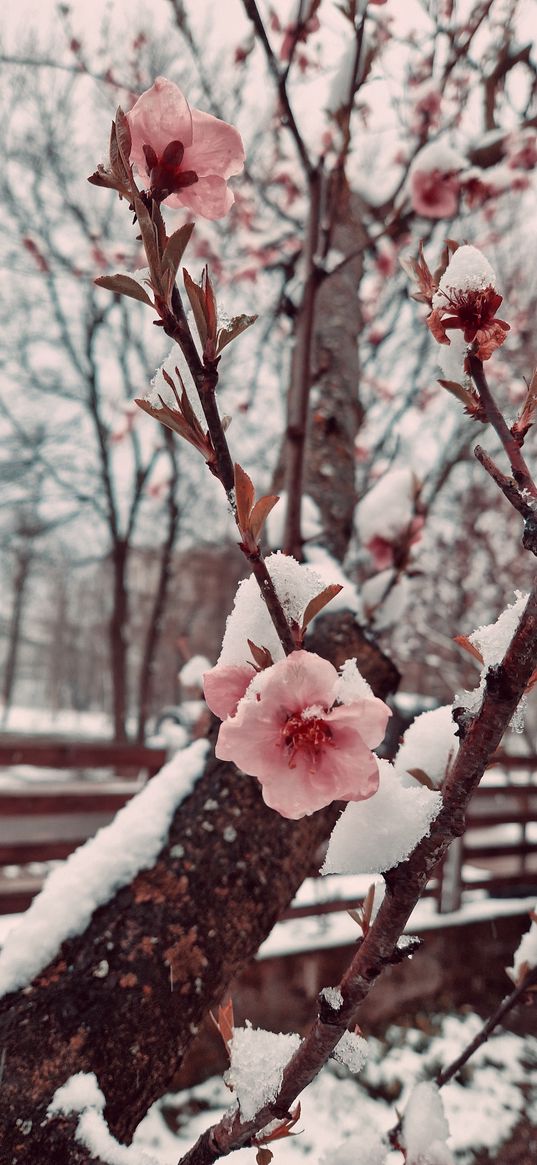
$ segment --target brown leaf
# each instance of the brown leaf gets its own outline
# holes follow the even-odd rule
[[[217,346],[217,355],[221,353],[226,346],[256,322],[258,316],[243,314],[232,319],[229,327],[220,329],[218,333]]]
[[[343,588],[341,584],[330,584],[321,592],[310,601],[305,609],[302,621],[302,631],[304,632],[311,621]]]
[[[482,665],[484,662],[481,652],[471,642],[468,637],[462,635],[454,637],[454,642],[460,646]]]
[[[252,640],[248,639],[247,640],[248,645],[255,662],[259,669],[263,670],[268,667],[273,665],[273,659],[269,649],[263,646],[257,646]]]
[[[183,276],[185,288],[192,308],[202,348],[204,348],[207,340],[208,333],[205,315],[205,299],[203,290],[192,278],[187,270],[183,267]]]
[[[415,768],[407,770],[411,776],[415,779],[422,785],[430,790],[435,791],[436,787],[429,776],[425,772],[425,771],[419,768]]]
[[[208,267],[206,264],[202,278],[202,290],[204,298],[204,311],[208,336],[213,342],[216,340],[217,326],[217,305],[213,287],[209,273]]]
[[[118,107],[115,120],[116,130],[116,138],[119,153],[127,174],[130,174],[130,157],[132,145],[131,134],[128,120],[121,107]]]
[[[249,531],[250,515],[254,502],[255,496],[255,492],[253,484],[249,476],[237,462],[234,467],[235,475],[235,488],[237,511],[238,524],[241,532]]]
[[[254,538],[257,542],[265,521],[269,514],[280,499],[278,495],[266,495],[258,500],[251,511],[250,518],[250,529]]]
[[[194,222],[185,224],[171,235],[168,240],[165,247],[162,258],[163,267],[171,271],[174,281],[185,250],[188,244],[194,228]]]
[[[256,1154],[256,1159],[257,1165],[269,1165],[273,1158],[273,1154],[269,1148],[263,1147],[259,1147]]]
[[[127,296],[144,303],[152,307],[154,306],[149,296],[142,286],[135,279],[123,274],[117,274],[110,276],[101,276],[94,280],[95,284],[99,286],[121,295]]]
[[[476,404],[476,400],[473,394],[457,382],[451,380],[439,379],[438,383],[463,403],[467,408],[474,409]]]
[[[161,280],[161,263],[155,226],[148,210],[141,198],[135,194],[133,198],[133,205],[140,229],[153,284],[156,290],[162,291]]]
[[[211,1018],[215,1024],[221,1036],[229,1055],[230,1047],[234,1033],[234,1014],[231,996],[223,1005],[219,1006],[217,1016],[210,1012]]]

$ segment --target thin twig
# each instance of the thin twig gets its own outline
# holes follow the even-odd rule
[[[494,1029],[508,1012],[526,995],[529,990],[537,984],[537,967],[532,967],[528,971],[521,982],[498,1006],[474,1038],[452,1063],[440,1071],[436,1077],[437,1086],[441,1087],[454,1077],[478,1048],[486,1042]]]
[[[513,478],[507,477],[499,468],[487,452],[478,444],[474,450],[474,455],[479,462],[490,476],[509,502],[526,520],[533,512],[521,493]]]
[[[510,462],[513,477],[520,489],[525,491],[533,497],[537,499],[537,489],[519,446],[497,405],[493,397],[485,375],[482,361],[470,352],[469,357],[470,372],[475,384],[488,419],[492,425],[500,439]]]
[[[311,382],[311,359],[313,339],[316,297],[320,284],[320,270],[316,261],[316,257],[319,234],[323,174],[320,170],[315,172],[309,184],[310,204],[308,227],[304,254],[306,271],[304,289],[297,322],[296,338],[291,367],[291,379],[288,397],[288,409],[285,445],[285,488],[287,496],[287,506],[284,537],[284,551],[298,558],[302,558],[301,510],[306,438]]]
[[[247,15],[254,25],[258,37],[264,49],[268,65],[275,81],[283,113],[283,122],[287,127],[292,135],[303,166],[306,174],[311,179],[314,169],[302,136],[298,128],[289,99],[286,82],[287,78],[287,73],[281,70],[267,35],[264,24],[255,0],[243,0],[243,5]]]

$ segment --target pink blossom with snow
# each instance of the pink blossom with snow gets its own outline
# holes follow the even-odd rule
[[[205,218],[218,219],[226,216],[234,201],[234,195],[226,183],[230,176],[240,173],[244,164],[244,147],[239,133],[234,127],[211,115],[190,107],[186,98],[178,86],[163,77],[158,77],[151,88],[144,92],[127,115],[132,139],[131,158],[154,199],[173,208],[186,207]]]
[[[409,175],[410,196],[413,209],[416,213],[429,218],[451,218],[457,213],[459,200],[460,186],[459,173],[466,165],[465,159],[456,151],[442,142],[434,142],[424,147],[417,155],[412,164]]]
[[[286,818],[299,819],[337,800],[358,801],[371,797],[378,788],[378,763],[371,750],[381,742],[391,710],[365,688],[347,703],[335,703],[346,698],[340,677],[332,664],[313,653],[297,650],[256,676],[238,705],[235,715],[227,718],[221,726],[215,752],[219,759],[233,762],[244,771],[259,778],[265,803]]]

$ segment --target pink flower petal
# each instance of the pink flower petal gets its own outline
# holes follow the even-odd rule
[[[329,662],[312,653],[297,650],[259,675],[239,703],[235,714],[221,725],[216,748],[217,757],[234,763],[245,772],[260,779],[265,802],[285,817],[297,819],[337,800],[361,800],[373,795],[378,785],[378,765],[368,746],[381,742],[390,710],[377,698],[362,697],[345,706],[332,707],[337,672]]]
[[[185,149],[184,168],[194,170],[200,177],[211,176],[218,176],[225,179],[242,171],[245,158],[244,148],[241,136],[233,126],[209,114],[192,108],[192,127],[193,135],[191,144]]]
[[[264,706],[273,708],[284,707],[288,715],[294,712],[316,705],[327,708],[331,707],[334,699],[333,688],[339,674],[330,662],[313,653],[301,650],[294,652],[285,659],[279,661],[260,675],[259,690],[262,694]]]
[[[238,705],[255,674],[253,667],[246,665],[227,666],[217,665],[203,674],[203,683],[205,699],[209,707],[214,714],[223,720],[235,713]]]
[[[337,740],[339,731],[347,727],[357,727],[361,738],[369,748],[377,747],[384,738],[388,721],[391,715],[391,711],[383,701],[375,697],[370,697],[357,700],[348,705],[341,706],[334,708],[328,713],[327,720]]]
[[[416,170],[410,177],[410,190],[412,206],[415,212],[424,217],[435,218],[451,218],[457,213],[458,207],[460,187],[459,179],[454,174],[447,174],[439,170],[427,171]]]
[[[211,220],[222,218],[228,213],[234,202],[233,192],[229,189],[224,179],[217,176],[208,176],[170,196],[164,200],[164,205],[176,208],[184,206],[189,208],[196,214]]]
[[[188,103],[181,90],[173,83],[162,77],[157,77],[152,87],[142,94],[127,115],[132,138],[131,161],[135,163],[141,175],[148,177],[143,148],[144,143],[151,145],[159,158],[170,141],[181,141],[186,148],[191,145],[193,136],[192,115]]]

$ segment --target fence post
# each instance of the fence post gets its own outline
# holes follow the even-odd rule
[[[439,913],[447,913],[454,912],[461,907],[462,895],[463,838],[456,838],[451,844],[444,860],[441,877],[439,900]]]

